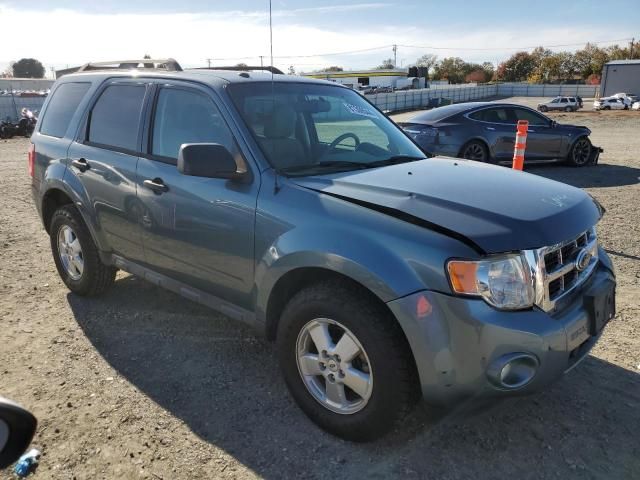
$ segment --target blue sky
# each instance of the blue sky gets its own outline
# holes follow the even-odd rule
[[[398,0],[328,0],[320,3],[307,0],[273,0],[274,46],[275,64],[283,69],[292,64],[298,70],[309,70],[335,64],[355,68],[371,67],[392,56],[391,44],[398,43],[398,64],[407,65],[424,53],[436,53],[439,57],[460,56],[467,60],[497,62],[509,56],[516,48],[539,45],[582,44],[588,41],[628,43],[628,38],[640,33],[636,25],[640,14],[639,0],[579,1],[537,0],[527,9],[524,2],[504,1],[467,2],[460,0],[434,1]],[[58,68],[88,61],[137,56],[147,52],[157,57],[173,56],[188,66],[206,65],[206,58],[213,58],[213,65],[244,62],[259,63],[258,55],[269,55],[267,1],[241,0],[222,2],[199,0],[113,0],[104,2],[72,0],[0,0],[0,30],[4,38],[21,39],[12,43],[11,49],[0,49],[0,66],[24,56],[36,57],[48,66]],[[358,54],[303,56],[367,49],[372,49]],[[574,51],[578,46],[556,47]],[[25,28],[32,33],[24,37]]]

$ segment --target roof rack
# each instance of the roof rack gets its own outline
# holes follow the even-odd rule
[[[284,74],[282,71],[275,67],[269,66],[239,66],[227,66],[205,67],[197,67],[194,69],[203,70],[217,70],[240,71],[253,71],[257,70],[270,72],[274,74]]]
[[[151,69],[171,71],[182,71],[183,69],[175,59],[169,58],[167,59],[145,59],[121,60],[98,62],[90,62],[80,67],[77,71],[79,72],[99,70],[122,69]]]

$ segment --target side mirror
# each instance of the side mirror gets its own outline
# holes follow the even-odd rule
[[[215,178],[234,179],[242,177],[244,172],[239,172],[235,161],[232,155],[227,148],[219,144],[213,143],[193,143],[189,144],[183,144],[179,150],[177,168],[181,174],[200,177]]]
[[[0,397],[0,469],[5,468],[17,461],[30,444],[36,430],[37,424],[36,418],[29,412],[18,405],[6,399]]]

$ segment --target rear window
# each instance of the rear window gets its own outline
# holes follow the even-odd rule
[[[455,104],[453,105],[443,106],[420,113],[412,117],[409,121],[414,122],[436,122],[452,116],[469,109],[469,104]]]
[[[60,138],[64,136],[71,120],[79,104],[88,90],[91,84],[82,82],[84,83],[65,83],[59,86],[54,92],[42,119],[40,129],[40,133],[51,136]]]
[[[113,85],[106,88],[97,101],[91,113],[89,126],[88,139],[90,143],[131,151],[138,151],[138,136],[141,112],[146,89],[145,85]]]
[[[471,113],[469,117],[476,120],[493,123],[516,123],[510,117],[507,108],[501,107],[496,107],[492,108],[484,109]]]

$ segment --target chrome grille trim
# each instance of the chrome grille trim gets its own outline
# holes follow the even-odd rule
[[[530,270],[531,280],[535,293],[535,304],[546,312],[554,310],[558,302],[585,282],[593,272],[598,262],[598,245],[595,227],[592,228],[572,239],[555,245],[524,251],[524,255]],[[582,271],[578,271],[576,264],[576,256],[584,249],[592,255],[586,267]]]

